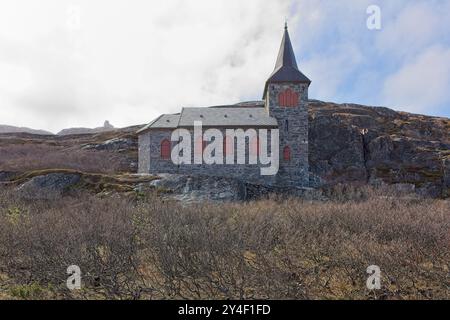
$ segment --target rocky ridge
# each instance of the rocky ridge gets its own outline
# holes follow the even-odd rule
[[[425,196],[448,198],[450,194],[450,119],[399,112],[384,107],[371,107],[353,104],[340,104],[311,100],[309,108],[309,131],[311,187],[320,188],[341,184],[366,185],[394,185],[397,189],[406,190]],[[11,146],[31,146],[44,145],[50,150],[76,156],[76,152],[102,153],[102,157],[106,154],[104,167],[108,168],[108,162],[112,159],[120,161],[120,174],[134,174],[137,169],[137,139],[137,126],[108,132],[91,134],[60,136],[43,136],[28,134],[0,134],[0,150],[7,152]],[[169,191],[173,197],[183,201],[191,201],[209,199],[216,201],[252,198],[256,189],[272,192],[260,186],[255,187],[225,178],[219,179],[204,177],[175,176],[171,177],[166,175],[150,183],[152,188]],[[16,168],[2,167],[2,160],[0,155],[0,181],[6,182],[26,173]],[[133,183],[130,188],[138,192],[148,185]],[[26,171],[30,171],[29,158]],[[64,165],[57,168],[64,169]]]

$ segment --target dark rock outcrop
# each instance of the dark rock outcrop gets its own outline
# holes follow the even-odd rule
[[[264,198],[275,195],[284,196],[296,196],[308,199],[315,199],[322,198],[321,193],[309,188],[276,187],[257,185],[243,182],[237,179],[231,178],[203,176],[197,175],[161,174],[157,179],[148,183],[142,183],[135,188],[136,191],[156,190],[161,196],[166,198],[180,201],[184,203],[191,203],[209,201],[214,202],[241,201],[254,200]]]
[[[350,104],[337,104],[312,100],[309,105],[309,118],[310,122],[309,135],[310,186],[316,188],[338,184],[383,184],[396,185],[400,188],[413,189],[420,194],[439,197],[450,197],[450,119],[426,116],[394,111],[384,107],[372,107]],[[107,132],[68,136],[44,136],[25,133],[0,134],[0,146],[5,154],[17,147],[44,145],[64,153],[69,153],[76,158],[78,151],[87,149],[91,152],[99,151],[121,161],[120,172],[136,172],[136,167],[138,154],[136,130],[142,126],[136,126]],[[8,181],[12,175],[22,173],[30,169],[24,170],[2,166],[0,156],[0,180]],[[33,154],[17,159],[17,163],[26,162]],[[187,181],[180,181],[181,185],[186,185]],[[80,171],[89,171],[81,166]],[[6,172],[17,169],[16,173]],[[224,198],[229,197],[221,192]]]
[[[450,197],[450,158],[447,158],[443,160],[443,175],[442,179],[443,187],[443,196],[446,197]]]
[[[86,128],[82,127],[78,128],[70,128],[64,129],[57,133],[57,135],[62,136],[66,135],[87,134],[98,133],[111,131],[115,130],[115,127],[108,122],[107,119],[102,127],[92,128]]]
[[[59,197],[63,195],[79,182],[81,178],[79,174],[71,173],[52,173],[48,174],[34,177],[19,186],[17,190],[21,196],[30,199],[54,199]]]
[[[14,177],[15,175],[16,177],[16,173],[8,171],[0,171],[0,182],[5,182],[10,181],[10,179]]]
[[[137,148],[137,142],[135,139],[127,138],[112,138],[114,139],[107,140],[101,143],[95,144],[88,144],[82,147],[82,149],[90,150],[91,149],[97,150],[118,151],[125,151],[133,148]]]
[[[450,120],[446,118],[430,117],[394,111],[386,108],[346,104],[340,104],[310,101],[310,130],[309,134],[310,150],[310,165],[312,173],[322,179],[323,184],[330,185],[341,183],[380,183],[406,185],[414,185],[415,189],[419,194],[438,197],[442,196],[447,197],[449,193]]]
[[[227,201],[244,200],[246,197],[245,184],[235,179],[203,176],[173,175],[175,174],[164,174],[159,175],[159,179],[151,182],[150,185],[160,191],[161,195],[167,194],[167,196],[173,199],[182,201],[186,203],[192,202],[209,201]],[[138,189],[143,188],[142,184]]]

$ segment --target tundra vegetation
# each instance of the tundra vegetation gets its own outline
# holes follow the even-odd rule
[[[450,299],[450,204],[450,120],[396,112],[388,109],[310,101],[310,164],[312,173],[326,181],[331,187],[303,199],[273,196],[248,202],[188,204],[169,200],[162,195],[174,190],[161,187],[142,191],[137,186],[148,183],[154,178],[135,176],[137,161],[137,140],[135,132],[140,126],[92,134],[60,136],[43,136],[18,133],[0,135],[0,299],[192,299],[197,298],[246,299]],[[78,176],[79,180],[66,195],[43,200],[25,196],[23,185],[31,179],[58,175]],[[66,268],[78,264],[82,273],[82,290],[68,291]],[[381,268],[381,290],[371,290],[366,288],[367,266],[376,265]],[[404,186],[391,189],[378,182]],[[33,183],[35,190],[47,193],[38,183]],[[368,183],[381,187],[351,187]],[[398,194],[401,190],[416,192],[410,195]]]
[[[95,195],[88,193],[74,194],[49,201],[26,200],[4,187],[0,193],[0,298],[7,299],[275,299],[450,299],[450,209],[448,200],[422,199],[412,196],[401,196],[380,189],[337,187],[329,191],[327,202],[273,196],[257,201],[219,204],[207,203],[186,205],[179,202],[163,200],[156,193]],[[67,268],[71,265],[79,265],[82,273],[82,289],[70,291],[66,288]],[[368,290],[366,268],[377,264],[381,270],[381,290]]]

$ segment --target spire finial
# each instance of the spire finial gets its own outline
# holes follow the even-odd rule
[[[286,17],[285,20],[285,30],[288,30],[288,22]]]

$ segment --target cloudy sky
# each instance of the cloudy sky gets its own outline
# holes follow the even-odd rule
[[[450,117],[450,0],[273,0],[170,0],[164,1],[142,0],[16,0],[0,2],[0,123],[58,131],[63,128],[83,126],[92,127],[101,126],[106,118],[117,127],[146,123],[162,113],[178,112],[182,106],[202,106],[226,104],[261,98],[264,82],[273,69],[286,16],[300,69],[312,80],[309,97],[322,100],[387,106],[399,110]],[[381,30],[368,30],[366,22],[369,16],[365,10],[373,3],[381,8]]]

